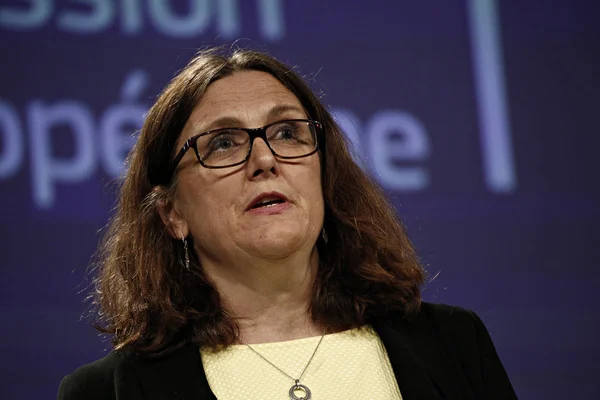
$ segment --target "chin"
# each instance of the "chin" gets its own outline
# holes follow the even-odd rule
[[[309,239],[306,232],[298,232],[298,230],[280,229],[269,229],[268,231],[259,233],[252,241],[251,246],[251,252],[255,255],[270,258],[282,258],[290,255],[300,250],[305,247]],[[313,240],[313,246],[310,246],[311,250],[317,240]]]

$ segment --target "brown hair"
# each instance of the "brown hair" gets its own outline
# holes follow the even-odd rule
[[[212,82],[241,70],[258,70],[271,74],[297,96],[311,118],[321,122],[324,131],[319,139],[322,169],[322,185],[325,207],[324,229],[327,237],[318,239],[320,263],[310,308],[312,319],[335,330],[357,327],[390,310],[400,310],[406,315],[418,311],[421,302],[420,287],[424,280],[424,273],[413,247],[385,196],[352,159],[346,139],[331,115],[302,79],[281,62],[263,53],[247,50],[237,50],[228,55],[213,49],[200,52],[165,88],[147,115],[138,140],[128,159],[128,169],[121,187],[117,206],[99,249],[95,270],[93,301],[97,309],[97,329],[112,336],[115,348],[127,348],[137,352],[156,355],[165,353],[190,342],[203,346],[229,345],[236,342],[239,333],[236,323],[221,306],[219,294],[204,274],[200,263],[192,250],[190,271],[182,266],[183,245],[169,235],[157,211],[157,202],[166,200],[173,194],[177,179],[169,175],[169,166],[176,151],[175,145],[186,122],[207,88]],[[167,190],[154,190],[158,186]]]

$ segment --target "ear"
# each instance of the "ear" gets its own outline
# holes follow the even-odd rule
[[[181,240],[189,235],[189,228],[187,221],[177,209],[173,201],[166,194],[167,189],[160,187],[155,187],[153,190],[155,196],[157,197],[156,206],[157,211],[170,236],[177,240]]]

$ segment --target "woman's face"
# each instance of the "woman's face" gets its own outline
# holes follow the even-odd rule
[[[176,236],[192,234],[195,246],[202,261],[210,259],[217,262],[229,261],[244,254],[262,258],[283,258],[303,250],[312,251],[322,226],[324,213],[319,157],[318,153],[302,158],[290,160],[277,159],[262,139],[257,138],[254,142],[251,154],[246,163],[238,166],[220,169],[209,169],[200,165],[193,150],[188,151],[179,166],[177,192],[171,222]],[[275,78],[268,73],[257,71],[242,71],[221,79],[211,84],[189,118],[178,142],[179,149],[190,136],[217,128],[237,127],[256,128],[284,119],[308,119],[299,100]],[[286,201],[270,207],[250,208],[256,198],[270,193],[278,193],[273,197],[284,197]]]

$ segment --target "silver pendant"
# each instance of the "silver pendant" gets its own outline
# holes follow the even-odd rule
[[[289,392],[290,400],[310,400],[311,398],[311,393],[310,389],[306,386],[302,384],[301,385],[297,379],[295,383],[290,389]],[[304,392],[304,395],[301,397],[297,397],[295,393],[296,390],[300,390]]]

